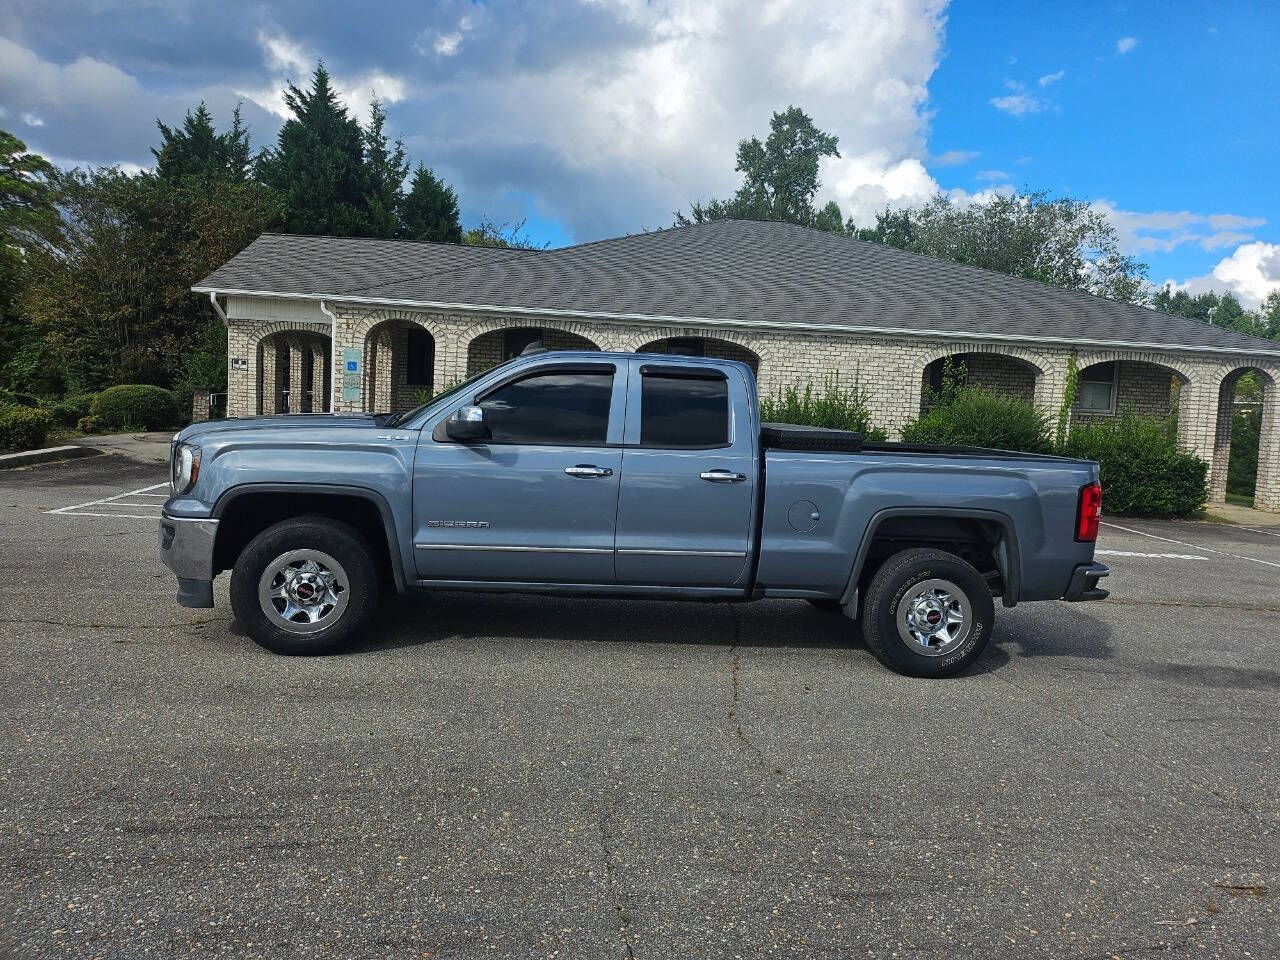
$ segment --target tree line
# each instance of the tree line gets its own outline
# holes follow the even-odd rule
[[[117,167],[59,170],[9,133],[0,130],[0,399],[57,396],[98,390],[113,383],[146,383],[175,388],[184,407],[194,388],[226,385],[226,333],[206,302],[188,289],[266,231],[506,246],[531,246],[521,225],[496,224],[486,218],[464,231],[456,192],[421,162],[411,169],[402,140],[389,138],[384,107],[375,100],[367,124],[361,124],[341,102],[323,65],[318,64],[306,89],[289,83],[284,95],[290,113],[273,145],[255,152],[238,109],[222,131],[202,102],[175,128],[159,122],[154,168],[130,175]]]
[[[403,141],[389,137],[385,110],[376,100],[364,125],[343,105],[321,63],[304,89],[290,83],[284,93],[289,115],[272,145],[255,152],[238,110],[222,130],[202,103],[176,128],[159,122],[153,169],[131,174],[114,167],[60,170],[32,152],[15,136],[0,130],[0,404],[16,397],[52,397],[94,391],[115,383],[146,383],[175,388],[184,407],[193,389],[226,383],[226,333],[205,302],[188,289],[265,231],[527,247],[522,225],[497,225],[486,219],[467,231],[462,228],[457,193],[421,162],[411,169]],[[731,217],[782,220],[1120,300],[1266,337],[1280,338],[1280,293],[1273,294],[1258,311],[1247,310],[1230,294],[1152,291],[1142,263],[1120,252],[1117,234],[1103,213],[1084,201],[1031,191],[998,196],[986,203],[961,205],[940,194],[921,207],[880,212],[872,226],[858,226],[833,202],[815,208],[821,158],[838,155],[838,137],[819,129],[802,109],[791,107],[772,116],[768,136],[740,141],[735,159],[743,183],[730,198],[697,202],[675,216],[678,225]]]

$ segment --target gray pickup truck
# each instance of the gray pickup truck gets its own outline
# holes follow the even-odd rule
[[[283,654],[335,652],[365,630],[383,589],[479,590],[719,601],[794,598],[858,619],[867,645],[886,666],[907,674],[937,677],[959,672],[980,657],[993,629],[995,595],[1008,607],[1027,600],[1095,600],[1108,594],[1096,585],[1109,571],[1093,557],[1102,497],[1095,462],[981,449],[864,443],[859,434],[761,423],[753,371],[733,361],[664,355],[546,352],[516,357],[402,414],[285,416],[194,423],[174,437],[171,459],[171,491],[158,530],[163,560],[178,577],[180,605],[212,607],[214,577],[230,569],[230,599],[236,618],[259,644]]]

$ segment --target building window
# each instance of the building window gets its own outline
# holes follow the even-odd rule
[[[424,387],[429,389],[432,385],[434,361],[434,340],[429,332],[420,328],[412,328],[407,331],[407,351],[406,382],[408,386]]]
[[[509,360],[522,354],[525,349],[534,344],[541,344],[544,339],[544,331],[540,328],[515,328],[506,330],[503,334],[503,361]]]
[[[1118,380],[1118,362],[1113,361],[1093,365],[1080,372],[1076,408],[1080,412],[1094,414],[1114,414]]]

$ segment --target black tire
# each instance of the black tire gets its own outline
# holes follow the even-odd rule
[[[816,609],[825,612],[837,613],[843,611],[843,606],[838,599],[824,598],[819,599],[810,599],[806,601]]]
[[[974,567],[956,555],[941,550],[917,548],[903,551],[886,558],[868,585],[861,612],[862,634],[870,650],[891,670],[913,676],[939,678],[959,674],[979,658],[989,641],[994,622],[994,603],[986,582]],[[912,622],[926,627],[935,613],[943,618],[947,609],[969,625],[967,631],[956,625],[953,635],[910,641]],[[925,588],[918,596],[922,604],[911,608],[910,590],[934,579],[959,589],[954,598],[951,591]],[[901,628],[897,618],[901,605],[906,605]],[[923,652],[927,646],[938,651],[932,654]],[[914,610],[918,619],[910,620]]]
[[[235,617],[254,641],[272,652],[287,655],[322,655],[337,652],[358,636],[367,626],[377,606],[379,590],[378,570],[367,542],[354,526],[324,517],[298,517],[279,522],[256,536],[245,548],[234,564],[230,587],[230,597]],[[276,572],[275,577],[285,590],[284,580],[306,572],[313,580],[329,569],[323,558],[335,562],[337,571],[319,603],[314,599],[317,587],[309,583],[297,586],[297,590],[310,590],[310,606],[293,607],[286,596],[278,601],[260,600],[260,585],[269,568],[277,567],[284,558],[291,556],[300,567],[287,566],[288,573]],[[287,627],[280,622],[290,610],[296,610],[297,627]],[[317,572],[312,573],[306,562],[318,553]],[[272,618],[264,607],[269,601],[277,608],[277,618]],[[308,622],[311,615],[319,617],[319,625]],[[323,622],[328,615],[334,618],[328,625]]]

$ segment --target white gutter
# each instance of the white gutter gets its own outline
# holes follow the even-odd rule
[[[337,354],[337,316],[327,308],[325,301],[322,297],[318,303],[320,312],[330,319],[331,327],[330,369],[328,373],[330,380],[330,390],[329,413],[335,413],[336,392],[334,372],[339,361]]]
[[[226,313],[219,303],[217,297],[217,291],[209,290],[209,298],[214,310],[221,319],[225,327],[229,328],[229,319]]]
[[[715,318],[566,310],[451,302],[288,293],[234,289],[218,291],[228,294],[269,298],[320,301],[322,313],[333,316],[323,305],[325,299],[336,299],[345,303],[366,305],[412,307],[453,312],[518,315],[522,316],[617,321],[655,326],[693,326],[775,330],[787,332],[826,333],[848,333],[875,336],[909,336],[980,342],[1042,344],[1169,352],[1218,354],[1254,357],[1259,356],[1280,358],[1280,350],[1185,345],[1168,343],[1004,334],[991,334],[901,327],[895,328],[848,324],[824,324]],[[194,292],[214,292],[209,288],[193,287]]]

